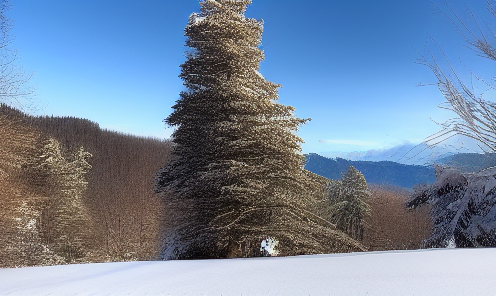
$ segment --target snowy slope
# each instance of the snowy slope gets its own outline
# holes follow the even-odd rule
[[[268,258],[150,262],[131,262],[20,268],[16,269],[0,269],[0,295],[214,295],[390,295],[496,295],[496,248],[485,249],[453,249],[393,252],[380,252]]]

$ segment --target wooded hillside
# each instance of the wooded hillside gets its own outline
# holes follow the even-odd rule
[[[37,198],[41,191],[25,177],[26,170],[34,170],[28,164],[41,156],[40,146],[46,139],[53,138],[60,144],[61,156],[69,160],[73,152],[81,147],[93,156],[88,161],[91,167],[86,177],[87,187],[82,197],[82,202],[88,213],[91,231],[85,245],[86,257],[91,257],[92,261],[131,259],[143,260],[156,258],[158,254],[158,239],[162,217],[162,208],[160,200],[153,192],[153,180],[158,169],[166,163],[169,156],[169,143],[158,139],[144,138],[103,130],[96,123],[86,120],[68,117],[33,117],[1,104],[0,115],[2,130],[2,142],[0,149],[2,155],[0,166],[2,189],[2,203],[9,196],[19,196],[18,204],[22,205],[24,199]],[[3,210],[19,208],[1,205]],[[28,259],[25,265],[32,265]],[[4,220],[3,228],[8,228]],[[41,262],[31,262],[36,265]]]
[[[161,235],[173,219],[160,196],[153,191],[157,172],[170,160],[171,142],[132,136],[100,129],[99,125],[86,119],[50,117],[33,117],[1,104],[0,112],[0,195],[0,267],[62,264],[69,263],[160,259]],[[403,199],[398,199],[395,208],[382,206],[393,201],[385,190],[382,198],[376,199],[376,189],[371,200],[372,214],[365,229],[364,245],[375,250],[394,248],[418,248],[421,240],[426,238],[430,227],[422,227],[422,235],[415,234],[417,226],[429,223],[429,215],[422,214],[413,221],[405,211]],[[318,213],[327,211],[324,207],[332,206],[331,200],[324,199],[324,192],[315,192],[314,199],[323,202],[305,205],[306,211],[316,219],[327,220]],[[330,180],[307,171],[308,175],[324,189]],[[397,228],[401,224],[409,224],[408,230]],[[346,240],[345,234],[335,230]],[[400,230],[404,235],[395,236]],[[388,245],[382,244],[385,237]]]

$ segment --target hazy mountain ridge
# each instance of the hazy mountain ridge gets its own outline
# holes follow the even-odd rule
[[[470,139],[462,139],[453,137],[457,139],[451,139],[432,147],[430,147],[424,143],[416,144],[408,142],[386,149],[381,149],[364,151],[346,152],[320,152],[317,154],[330,158],[341,158],[353,161],[390,161],[403,164],[412,165],[430,165],[442,162],[442,160],[453,155],[469,153],[478,154],[482,152],[475,141]]]
[[[461,153],[442,158],[436,163],[440,165],[452,167],[457,169],[463,173],[468,173],[477,172],[490,167],[496,166],[496,153],[487,153],[483,154],[475,153]]]
[[[306,160],[305,169],[329,179],[341,179],[341,175],[346,171],[349,166],[353,166],[361,172],[368,183],[392,185],[405,188],[410,188],[414,185],[422,183],[429,184],[436,182],[434,167],[415,165],[409,165],[388,161],[381,161],[377,162],[369,161],[353,161],[340,158],[330,159],[314,153],[306,154]]]
[[[436,150],[424,146],[423,148],[413,144],[406,144],[387,150],[375,150],[363,152],[344,153],[340,155],[348,156],[348,158],[339,157],[331,158],[324,155],[314,153],[306,154],[306,162],[305,169],[330,179],[341,179],[341,174],[346,171],[349,166],[353,166],[363,173],[368,183],[387,184],[410,189],[413,185],[422,183],[430,184],[435,182],[435,178],[434,165],[438,165],[456,168],[458,170],[463,173],[467,173],[476,172],[496,165],[496,153],[456,153],[442,147]],[[418,158],[411,158],[410,161],[402,156],[413,149],[422,151],[425,148],[430,149],[431,156],[426,154]],[[417,163],[429,159],[428,165],[408,164],[408,162]],[[387,161],[383,159],[395,159],[396,161]],[[463,149],[464,152],[470,149]]]

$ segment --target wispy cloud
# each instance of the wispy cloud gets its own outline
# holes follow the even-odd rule
[[[372,141],[354,140],[319,140],[320,143],[329,144],[348,145],[356,146],[371,147],[381,146],[381,144],[377,142]]]

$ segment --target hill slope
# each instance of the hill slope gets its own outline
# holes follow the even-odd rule
[[[158,170],[167,163],[170,153],[170,142],[152,138],[138,137],[101,129],[97,123],[84,119],[69,117],[34,117],[0,103],[0,117],[9,122],[21,121],[25,129],[33,129],[33,133],[43,138],[48,137],[56,139],[61,145],[61,150],[66,158],[81,146],[92,155],[88,162],[92,166],[87,177],[88,186],[83,198],[83,203],[90,213],[93,224],[91,231],[96,237],[91,240],[92,251],[97,260],[150,259],[158,256],[158,239],[163,211],[160,198],[153,192],[153,181]],[[10,126],[0,121],[4,129],[8,130]],[[21,153],[14,148],[15,155]],[[4,150],[0,144],[0,152]]]

